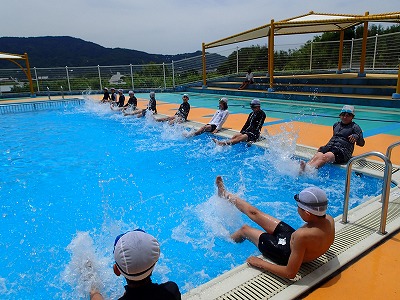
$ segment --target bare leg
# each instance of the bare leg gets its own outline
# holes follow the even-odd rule
[[[260,226],[267,232],[271,234],[273,233],[276,227],[280,222],[280,220],[269,215],[259,210],[248,203],[244,200],[235,195],[228,192],[225,187],[221,176],[216,176],[216,184],[218,188],[218,195],[221,197],[226,199],[235,205],[239,210],[245,214],[252,220]],[[252,229],[250,232],[250,228],[255,230],[257,230],[248,226],[244,226],[231,236],[235,240],[239,240],[244,238],[248,238],[252,240],[254,232]],[[259,230],[255,233],[258,234],[257,239],[262,232]]]
[[[307,164],[317,169],[321,167],[327,163],[333,162],[335,161],[335,157],[333,153],[332,152],[328,152],[324,154],[321,152],[317,152],[314,156]]]
[[[215,138],[212,138],[212,141],[216,143],[217,145],[222,146],[232,145],[232,144],[231,140],[229,140],[221,141]]]
[[[239,90],[245,89],[248,85],[250,83],[247,81],[243,82],[242,84],[239,88]]]
[[[211,132],[211,125],[207,124],[208,125],[205,125],[198,129],[194,134],[195,136],[196,134],[196,136],[201,134],[205,132]]]
[[[247,134],[242,134],[241,133],[234,135],[231,139],[224,141],[220,141],[216,139],[212,139],[216,144],[220,146],[233,145],[239,143],[243,141],[247,141],[248,139],[248,138]]]

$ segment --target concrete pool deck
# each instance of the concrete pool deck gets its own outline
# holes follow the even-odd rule
[[[336,217],[336,240],[329,253],[320,257],[315,263],[310,263],[303,267],[294,281],[279,278],[268,273],[251,268],[244,264],[197,288],[183,295],[183,299],[265,299],[269,298],[280,299],[318,299],[322,298],[331,299],[343,296],[350,299],[362,296],[366,298],[373,298],[384,297],[388,299],[397,298],[400,292],[397,275],[400,264],[398,253],[400,237],[400,192],[398,186],[391,191],[387,228],[387,235],[377,234],[381,205],[378,198],[371,199],[365,204],[352,210],[349,214],[349,223],[343,225]],[[322,142],[329,140],[333,127],[299,122],[291,122],[287,128],[295,128],[299,133],[298,141],[300,156],[309,157]],[[384,154],[389,145],[400,140],[400,136],[384,133],[380,133],[366,138],[366,146],[362,148],[356,147],[355,155],[371,151],[378,151]],[[192,107],[189,117],[188,125],[196,127],[208,122],[215,110],[206,108]],[[225,124],[225,129],[219,134],[226,138],[240,129],[247,118],[247,114],[232,114]],[[157,107],[159,114],[168,115],[173,115],[180,105],[158,101]],[[282,130],[276,118],[267,118],[263,127],[272,135]],[[37,98],[13,99],[1,100],[0,104],[48,100],[47,96]],[[392,151],[392,162],[397,168],[400,163],[400,146]],[[148,99],[139,99],[139,107],[145,108]],[[393,180],[400,182],[398,171],[393,176]],[[321,282],[331,279],[321,286]],[[52,100],[62,99],[53,96]]]

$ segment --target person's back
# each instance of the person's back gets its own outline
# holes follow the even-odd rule
[[[314,217],[315,221],[308,222],[294,232],[291,238],[291,250],[299,246],[295,243],[301,243],[305,249],[303,260],[303,262],[309,262],[316,259],[327,251],[334,241],[335,233],[334,219],[330,215],[326,215],[321,217]]]
[[[114,249],[113,253],[115,262],[113,268],[115,275],[125,277],[127,285],[125,285],[125,293],[118,299],[126,300],[130,299],[143,300],[151,299],[152,300],[181,300],[181,294],[176,283],[170,281],[160,284],[152,283],[151,276],[154,268],[160,256],[160,249],[158,241],[151,235],[140,229],[127,232],[116,237],[114,244]],[[100,292],[95,289],[90,292],[90,296],[92,300],[105,300]]]
[[[104,88],[104,91],[102,100],[103,102],[111,100],[111,98],[107,88]]]
[[[147,109],[151,111],[155,114],[157,114],[156,103],[155,94],[154,92],[150,92],[149,96],[150,96],[149,102],[147,108]]]
[[[125,288],[125,294],[118,300],[129,300],[133,299],[138,300],[149,300],[147,299],[156,300],[170,300],[181,299],[179,289],[176,283],[170,281],[160,284],[152,283],[151,281],[147,283],[137,287],[130,287],[128,284]]]

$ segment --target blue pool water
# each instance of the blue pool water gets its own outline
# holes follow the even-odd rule
[[[71,299],[86,298],[90,285],[97,285],[109,299],[115,299],[123,293],[124,281],[112,273],[112,247],[115,236],[130,229],[141,228],[154,235],[160,241],[162,255],[152,276],[156,282],[171,280],[176,282],[183,293],[243,263],[248,256],[260,254],[251,243],[234,244],[228,236],[248,221],[232,206],[216,196],[214,181],[217,175],[222,175],[228,189],[241,195],[253,205],[288,222],[296,228],[302,225],[292,196],[309,185],[318,185],[326,190],[331,203],[327,212],[335,216],[341,214],[344,188],[345,171],[332,166],[326,166],[316,174],[297,177],[298,162],[292,155],[297,137],[287,134],[266,138],[271,150],[239,144],[232,147],[216,147],[209,134],[187,140],[181,136],[186,129],[180,126],[171,127],[146,119],[124,117],[105,106],[88,101],[85,105],[70,106],[55,110],[1,115],[0,123],[0,194],[1,216],[0,239],[0,299]],[[356,205],[381,192],[382,181],[366,176],[352,178],[351,205]],[[87,260],[93,261],[91,270],[82,267]]]

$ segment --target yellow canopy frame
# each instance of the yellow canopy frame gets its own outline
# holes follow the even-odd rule
[[[13,54],[0,52],[0,59],[2,59],[10,61],[17,65],[25,74],[26,75],[29,82],[31,96],[34,96],[34,91],[32,78],[30,70],[30,66],[27,52],[21,55],[22,54]],[[25,62],[25,67],[23,67],[19,62],[18,64],[17,60],[24,60]]]

